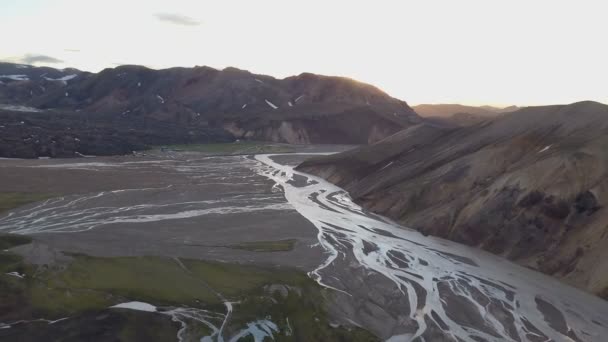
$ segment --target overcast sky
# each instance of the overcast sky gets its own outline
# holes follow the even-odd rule
[[[307,72],[350,77],[376,85],[391,94],[412,104],[427,103],[448,103],[510,105],[528,105],[566,103],[589,99],[608,103],[608,1],[576,0],[452,0],[438,1],[276,0],[209,1],[201,0],[114,0],[94,1],[72,0],[0,0],[0,59],[56,67],[70,66],[85,70],[94,71],[122,64],[140,64],[155,68],[202,65],[220,68],[230,66],[279,77]]]

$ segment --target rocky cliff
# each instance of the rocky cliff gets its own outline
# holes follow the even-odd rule
[[[375,144],[336,155],[312,159],[299,166],[300,170],[321,176],[347,189],[355,200],[371,210],[393,218],[405,225],[423,232],[479,247],[565,280],[570,283],[608,298],[608,212],[605,208],[608,198],[608,106],[593,102],[583,102],[564,106],[528,107],[487,122],[460,128],[444,128],[422,124],[411,127]]]

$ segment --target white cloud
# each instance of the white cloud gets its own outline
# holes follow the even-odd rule
[[[154,16],[161,21],[166,22],[173,24],[187,26],[197,26],[201,24],[200,21],[190,17],[174,13],[158,13]]]

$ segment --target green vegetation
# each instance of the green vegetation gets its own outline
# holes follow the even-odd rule
[[[12,234],[1,234],[0,232],[0,250],[4,250],[21,245],[23,245],[31,243],[32,239],[28,236]]]
[[[52,195],[48,194],[33,193],[11,192],[0,192],[0,213],[34,202],[40,201],[46,199],[53,197]]]
[[[4,252],[0,252],[0,272],[5,273],[16,271],[19,271],[23,267],[22,262],[22,258],[18,255],[12,253]]]
[[[13,253],[8,252],[4,252],[4,250],[10,249],[10,248],[31,243],[31,238],[26,236],[10,234],[0,234],[0,273],[16,272],[23,273],[25,266],[23,263],[22,257]]]
[[[212,154],[223,155],[229,154],[230,155],[255,154],[264,153],[288,153],[295,152],[294,147],[287,144],[248,141],[242,141],[244,142],[222,143],[198,144],[170,145],[154,148],[157,150],[164,148],[175,151],[183,151],[200,152]]]
[[[51,274],[45,274],[45,283],[54,288],[76,289],[97,291],[132,300],[152,302],[163,305],[193,305],[197,299],[208,303],[219,303],[218,299],[213,293],[201,286],[200,282],[183,270],[175,260],[155,257],[132,257],[100,258],[84,256],[75,256],[73,261],[65,271]]]
[[[270,241],[261,241],[247,242],[231,245],[225,246],[233,249],[240,249],[255,252],[279,252],[290,251],[294,249],[296,243],[296,239],[286,239],[288,240]]]
[[[184,260],[184,265],[191,271],[193,275],[199,279],[204,279],[207,284],[212,288],[220,292],[226,297],[230,299],[238,299],[238,297],[261,289],[264,285],[273,284],[287,284],[295,286],[300,286],[312,282],[305,273],[289,269],[281,269],[270,267],[267,268],[214,262],[203,262],[195,260]]]
[[[5,270],[20,269],[27,277],[20,279],[0,273],[0,321],[10,321],[43,317],[53,319],[64,317],[90,317],[82,314],[98,312],[114,304],[127,301],[144,301],[160,306],[179,306],[196,307],[220,313],[225,312],[222,296],[234,303],[234,310],[225,335],[233,334],[246,327],[248,323],[263,319],[269,319],[278,325],[280,331],[274,335],[276,341],[373,341],[377,339],[362,329],[331,328],[329,324],[325,304],[332,294],[321,287],[301,271],[274,267],[263,267],[185,259],[174,259],[158,257],[126,257],[104,258],[68,253],[73,259],[66,265],[40,267],[24,264],[20,257],[9,253],[4,253],[0,259],[0,266]],[[137,339],[146,329],[146,313],[130,312],[122,318],[117,334],[128,340]],[[293,240],[270,242],[256,242],[252,248],[258,250],[293,248]],[[168,323],[154,328],[156,333],[175,338],[175,324]],[[189,324],[187,332],[198,337],[210,331],[202,324]],[[13,236],[0,241],[23,243]],[[102,324],[90,319],[83,324]]]

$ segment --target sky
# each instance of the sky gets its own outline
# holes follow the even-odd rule
[[[0,0],[0,60],[62,68],[73,67],[93,72],[123,64],[139,64],[154,68],[205,65],[220,69],[231,66],[281,78],[306,72],[349,77],[378,86],[386,92],[411,104],[430,103],[457,103],[473,105],[529,105],[562,104],[585,100],[608,102],[608,0],[421,0],[417,1],[401,0],[299,0],[170,0],[112,0],[94,1],[72,0]]]

